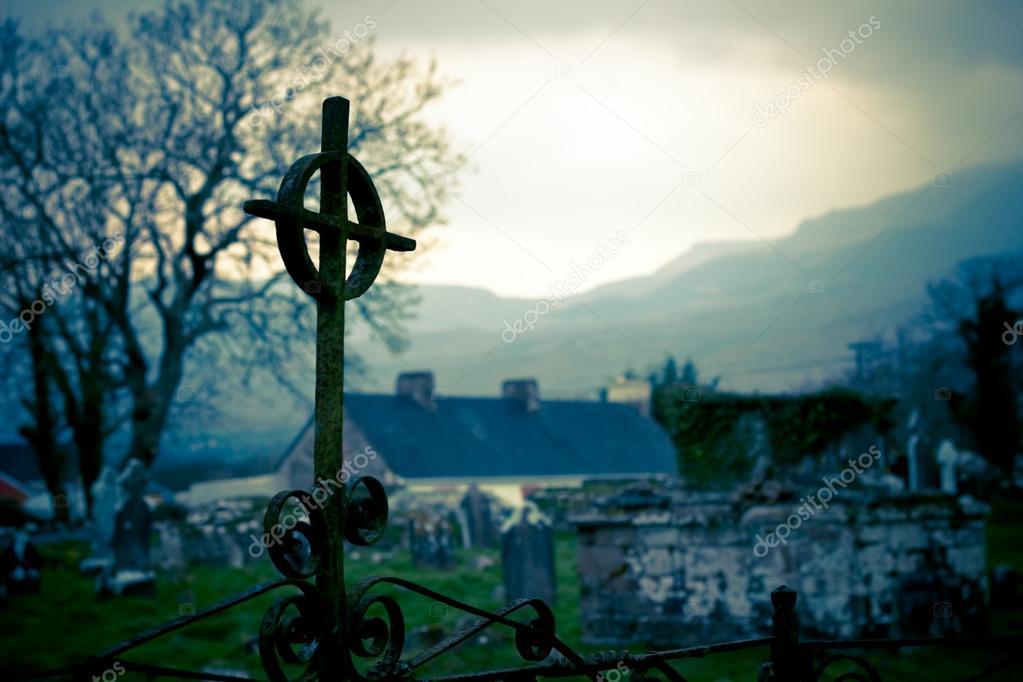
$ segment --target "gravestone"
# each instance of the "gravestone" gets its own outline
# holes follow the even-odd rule
[[[91,529],[93,534],[91,542],[92,555],[81,561],[79,568],[85,575],[93,575],[110,571],[114,562],[112,544],[117,512],[121,499],[121,494],[117,471],[111,467],[104,467],[99,477],[92,487]]]
[[[539,598],[550,604],[554,603],[556,586],[553,533],[552,524],[533,502],[527,502],[515,511],[502,529],[502,559],[503,579],[506,599]]]
[[[472,485],[461,500],[459,506],[465,528],[464,536],[467,541],[466,547],[497,547],[500,530],[497,521],[497,513],[493,498],[482,493],[477,486]]]
[[[9,595],[34,594],[39,592],[41,575],[41,558],[30,538],[29,533],[24,529],[19,529],[14,535],[10,543],[0,555],[0,580],[4,587],[5,593]]]
[[[453,543],[451,526],[447,519],[433,515],[421,515],[410,519],[407,526],[409,546],[413,564],[417,568],[433,568],[446,569],[454,565]]]
[[[102,574],[98,586],[98,591],[103,594],[118,595],[127,593],[140,594],[152,594],[156,577],[151,567],[150,546],[152,526],[152,512],[142,496],[148,480],[144,464],[134,459],[128,464],[118,480],[121,499],[115,519],[111,547],[113,558],[113,566]]]

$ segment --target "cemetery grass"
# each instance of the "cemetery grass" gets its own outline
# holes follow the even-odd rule
[[[155,598],[135,597],[100,600],[93,595],[93,579],[81,576],[75,567],[87,548],[82,544],[67,543],[40,548],[46,560],[41,595],[14,597],[0,613],[0,667],[20,669],[50,668],[76,662],[135,634],[195,609],[200,610],[253,586],[279,577],[266,557],[238,570],[220,566],[194,566],[181,573],[160,573]],[[291,592],[285,588],[146,644],[123,658],[197,670],[216,669],[243,672],[260,679],[265,677],[253,647],[263,613],[277,597]],[[442,593],[485,608],[495,608],[502,604],[498,588],[501,583],[499,554],[495,549],[460,554],[458,566],[449,570],[414,570],[406,551],[381,564],[373,564],[366,550],[346,562],[349,583],[370,575],[385,574],[408,577]],[[1001,658],[998,653],[914,650],[898,655],[877,651],[867,655],[887,680],[967,679]],[[513,638],[498,628],[489,629],[484,639],[466,643],[420,669],[422,677],[524,665],[515,652]],[[557,541],[558,592],[555,606],[560,638],[584,652],[598,650],[581,644],[574,534],[559,534]],[[679,662],[674,666],[688,678],[722,682],[754,679],[767,650],[759,649]],[[991,564],[1008,563],[1023,572],[1023,551],[1018,540],[1023,526],[1021,506],[995,510],[989,532]],[[433,604],[430,600],[394,589],[406,617],[407,635],[421,628],[449,634],[464,623],[462,614]],[[999,611],[996,604],[993,617],[995,631],[1003,634],[1023,632],[1020,614]],[[474,556],[489,556],[495,564],[478,571],[474,564]],[[1003,677],[994,676],[986,679],[1016,679],[1010,669]],[[406,642],[406,654],[422,648]],[[645,651],[644,643],[635,643],[630,650]],[[709,642],[680,642],[681,647]],[[123,680],[136,678],[129,672]]]

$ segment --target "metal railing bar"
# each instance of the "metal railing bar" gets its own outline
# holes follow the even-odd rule
[[[820,650],[861,649],[886,649],[906,647],[963,647],[994,648],[1023,645],[1023,636],[1000,635],[998,636],[974,636],[927,638],[881,639],[837,640],[808,640],[799,642],[798,646],[805,649]]]
[[[134,637],[114,645],[98,655],[90,656],[80,662],[50,669],[29,671],[0,670],[0,678],[7,680],[49,679],[73,676],[89,670],[101,670],[121,654],[171,632],[178,630],[217,614],[278,588],[290,585],[303,589],[308,587],[304,582],[291,579],[283,579],[258,585],[246,591],[228,598],[193,615],[180,617],[141,633]],[[194,673],[193,679],[206,679],[199,673]],[[150,664],[132,663],[131,665],[139,666]]]
[[[554,634],[540,631],[528,624],[507,618],[499,613],[490,612],[452,598],[406,579],[388,576],[381,576],[361,581],[353,592],[364,594],[377,584],[391,584],[447,604],[465,612],[469,613],[492,623],[498,623],[518,631],[523,631],[541,641],[547,642],[573,665],[576,673],[586,673],[586,665],[582,657],[578,654],[566,643]],[[529,605],[531,600],[524,600],[513,605],[509,612],[521,607]]]
[[[191,616],[182,617],[172,620],[165,624],[143,632],[137,636],[122,642],[101,653],[98,658],[105,660],[112,658],[124,652],[142,645],[164,635],[225,611],[244,602],[248,601],[280,587],[292,585],[300,589],[307,588],[306,582],[292,579],[283,579],[258,585],[246,591],[228,598]]]
[[[986,679],[988,676],[1009,664],[1019,660],[1023,654],[1017,653],[990,666],[984,670],[963,681],[966,682],[975,682]]]
[[[152,676],[209,681],[214,682],[263,682],[258,678],[245,677],[234,675],[224,674],[213,672],[193,671],[137,662],[121,661],[122,665],[128,670],[145,674]]]
[[[756,639],[738,640],[707,645],[639,654],[622,652],[622,659],[627,665],[631,663],[643,669],[657,668],[664,672],[660,665],[669,660],[681,660],[689,658],[701,658],[708,655],[770,646],[775,640],[774,636]],[[508,668],[477,673],[469,673],[431,678],[425,678],[420,682],[486,682],[515,679],[528,679],[532,677],[564,678],[580,675],[580,671],[559,663],[553,664]],[[606,659],[608,652],[586,655],[584,665],[586,673],[597,673],[607,669],[608,664]]]

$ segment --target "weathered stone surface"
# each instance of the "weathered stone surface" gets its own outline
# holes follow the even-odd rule
[[[593,644],[628,643],[640,631],[648,641],[675,646],[702,634],[766,635],[770,626],[769,591],[783,582],[799,589],[802,621],[807,630],[836,638],[918,631],[944,633],[968,630],[970,618],[944,618],[936,625],[920,625],[921,614],[932,608],[975,613],[987,589],[984,508],[950,499],[872,499],[840,489],[844,501],[797,515],[800,500],[774,504],[722,504],[720,499],[697,495],[678,496],[669,513],[661,508],[629,518],[622,514],[588,514],[578,527],[583,639]],[[755,552],[756,543],[772,534],[784,538]]]

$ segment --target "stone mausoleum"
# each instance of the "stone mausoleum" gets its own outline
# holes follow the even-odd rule
[[[867,495],[850,490],[787,533],[784,543],[769,535],[790,520],[800,501],[757,500],[734,493],[703,493],[650,489],[622,493],[572,518],[577,527],[583,640],[595,644],[645,643],[652,646],[770,634],[770,591],[783,583],[799,592],[798,608],[803,632],[824,637],[905,637],[980,632],[986,628],[987,581],[986,572],[986,506],[967,497],[904,495]],[[758,540],[770,537],[772,546],[758,546]]]

